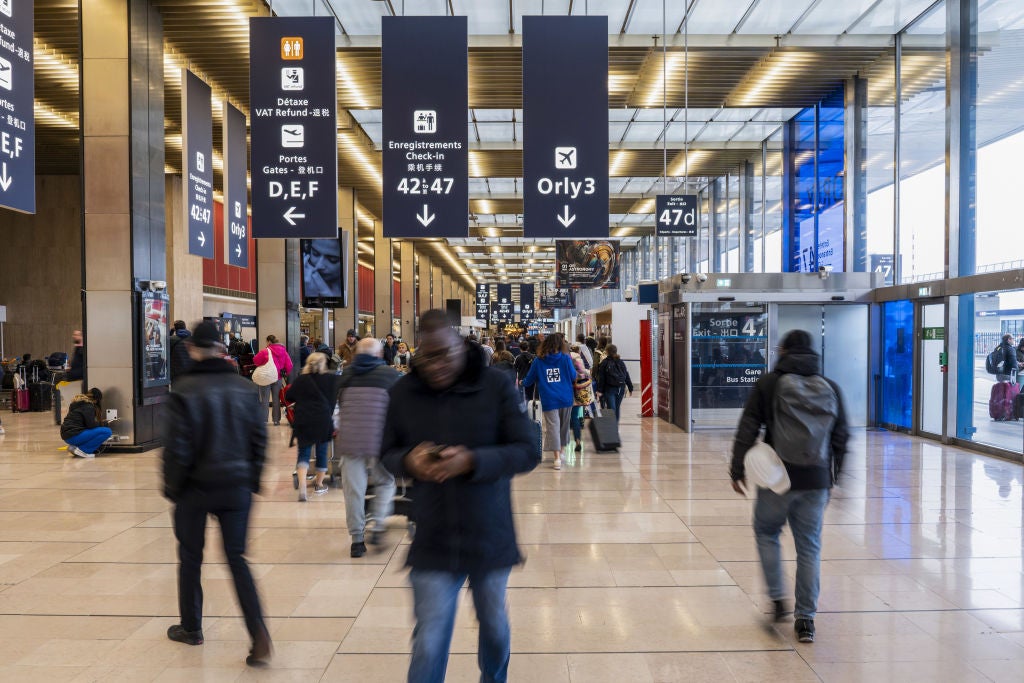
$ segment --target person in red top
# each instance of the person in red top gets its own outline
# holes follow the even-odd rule
[[[281,420],[281,410],[279,394],[282,378],[286,379],[292,374],[293,364],[286,348],[278,340],[275,335],[270,335],[266,338],[267,346],[254,356],[254,363],[257,367],[267,362],[269,356],[273,361],[278,371],[279,380],[270,385],[259,387],[259,397],[260,403],[267,411],[267,417],[270,417],[269,400],[273,401],[273,425],[278,426]]]

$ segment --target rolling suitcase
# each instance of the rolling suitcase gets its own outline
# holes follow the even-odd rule
[[[30,401],[29,390],[26,386],[12,390],[12,412],[28,412],[30,409]]]
[[[52,408],[52,403],[53,385],[47,382],[36,382],[28,385],[29,401],[29,410],[32,412],[49,412]]]
[[[1013,402],[1013,415],[1014,419],[1024,419],[1024,393],[1018,393]]]
[[[998,382],[992,386],[989,402],[989,413],[991,418],[996,421],[1005,421],[1014,419],[1014,403],[1016,398],[1019,394],[1019,386],[1013,382]]]
[[[597,451],[616,451],[621,445],[621,440],[619,434],[618,425],[614,413],[610,413],[606,415],[600,414],[590,420],[589,426],[590,432]]]

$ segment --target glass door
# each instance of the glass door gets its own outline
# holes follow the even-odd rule
[[[943,434],[943,416],[945,377],[940,361],[940,354],[945,353],[945,302],[924,303],[919,306],[918,340],[919,346],[918,362],[919,378],[918,404],[919,416],[919,432],[940,438]]]

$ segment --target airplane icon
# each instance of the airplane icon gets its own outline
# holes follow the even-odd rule
[[[300,148],[304,146],[304,125],[286,125],[281,127],[281,146],[287,148]]]
[[[577,149],[574,147],[556,147],[555,152],[555,167],[558,169],[576,169],[576,153]]]

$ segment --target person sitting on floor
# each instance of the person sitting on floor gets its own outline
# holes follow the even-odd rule
[[[108,421],[100,417],[102,393],[98,388],[91,388],[88,392],[75,396],[61,425],[61,437],[68,445],[68,451],[77,457],[93,458],[112,434]]]

